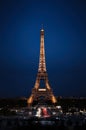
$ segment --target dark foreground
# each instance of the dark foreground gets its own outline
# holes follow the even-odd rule
[[[51,117],[42,118],[34,117],[0,117],[0,130],[33,130],[31,129],[36,130],[43,130],[47,129],[52,130],[86,130],[86,116],[84,115],[64,115],[60,117],[53,116]]]

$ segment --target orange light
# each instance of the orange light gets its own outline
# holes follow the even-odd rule
[[[52,102],[55,103],[57,102],[55,97],[53,95],[52,97]]]
[[[46,83],[46,86],[49,91],[50,89],[50,87],[48,83]]]
[[[27,102],[28,104],[32,103],[33,100],[32,95],[28,100]]]

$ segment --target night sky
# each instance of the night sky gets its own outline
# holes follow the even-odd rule
[[[28,97],[31,93],[31,91],[34,86],[37,74],[38,68],[39,59],[40,41],[40,31],[43,23],[45,34],[45,45],[46,63],[49,81],[55,95],[58,96],[68,97],[70,96],[81,97],[79,96],[86,97],[86,0],[0,0],[0,97]]]

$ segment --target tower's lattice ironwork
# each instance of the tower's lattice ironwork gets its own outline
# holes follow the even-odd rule
[[[34,102],[32,101],[34,101],[41,97],[44,97],[45,100],[50,100],[53,102],[51,103],[56,103],[57,101],[49,84],[47,70],[46,69],[45,54],[44,39],[44,29],[41,29],[40,36],[41,34],[40,41],[40,51],[39,64],[38,71],[34,87],[32,90],[32,94],[31,95],[28,99],[27,101],[29,106],[30,105]],[[45,86],[43,87],[45,88],[41,88],[40,83],[42,81],[43,81]]]

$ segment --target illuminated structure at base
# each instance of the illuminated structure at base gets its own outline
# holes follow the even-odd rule
[[[30,97],[29,97],[27,101],[28,105],[30,105],[34,102],[33,101],[39,100],[37,99],[43,98],[43,100],[51,100],[52,103],[56,103],[57,101],[49,84],[47,71],[46,68],[45,56],[44,41],[44,29],[41,29],[40,36],[41,34],[40,41],[40,51],[39,64],[37,76],[35,84],[33,90],[32,88],[32,93]],[[44,85],[42,88],[40,84],[41,84],[41,81],[43,83],[44,81]]]

